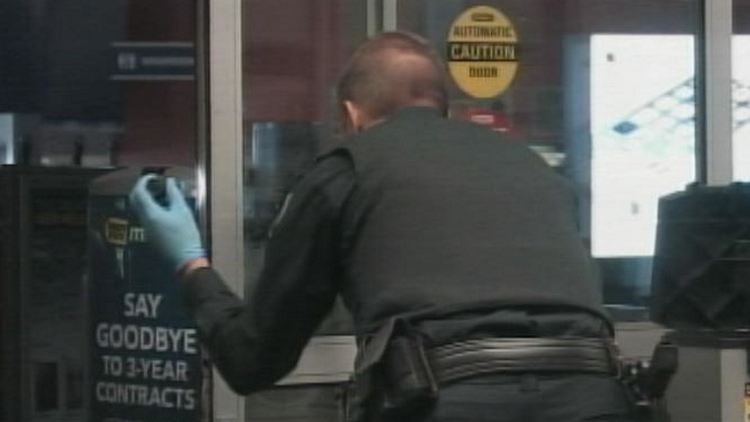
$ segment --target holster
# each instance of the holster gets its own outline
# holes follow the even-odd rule
[[[390,420],[390,414],[397,412],[401,417],[420,410],[432,404],[437,396],[437,385],[429,367],[421,337],[415,331],[410,329],[404,320],[394,318],[390,320],[374,334],[360,342],[354,374],[346,389],[342,402],[344,418],[347,422],[377,422]]]
[[[384,409],[393,409],[416,408],[431,405],[437,397],[438,385],[428,360],[422,339],[417,334],[395,338],[391,341],[384,357],[382,368],[384,379]]]

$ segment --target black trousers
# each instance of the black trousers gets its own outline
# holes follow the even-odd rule
[[[407,414],[393,413],[387,417],[388,422],[634,422],[633,408],[624,388],[615,378],[603,375],[568,374],[564,375],[495,375],[479,377],[459,382],[442,388],[435,403],[418,411]]]

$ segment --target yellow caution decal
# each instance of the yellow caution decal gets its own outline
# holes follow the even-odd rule
[[[509,19],[497,9],[487,6],[477,6],[464,11],[453,23],[448,34],[447,51],[448,68],[452,77],[461,90],[472,97],[481,98],[489,98],[497,96],[506,90],[514,78],[517,70],[519,57],[517,33]]]

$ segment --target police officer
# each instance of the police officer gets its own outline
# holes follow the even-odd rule
[[[231,293],[207,260],[196,225],[173,179],[167,182],[168,206],[158,204],[147,191],[148,175],[138,182],[130,197],[150,237],[179,274],[189,309],[217,368],[233,389],[244,395],[269,386],[292,369],[306,343],[339,294],[353,315],[359,347],[351,415],[371,421],[629,421],[629,404],[618,380],[610,343],[613,328],[603,312],[595,271],[575,229],[574,200],[570,187],[535,154],[485,128],[447,118],[446,80],[438,57],[423,39],[404,32],[380,34],[362,45],[349,61],[338,84],[338,98],[347,139],[341,146],[321,156],[290,193],[273,228],[258,285],[247,304]]]

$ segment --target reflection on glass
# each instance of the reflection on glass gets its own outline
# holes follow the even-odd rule
[[[121,0],[88,4],[81,0],[66,1],[10,2],[0,11],[0,23],[6,30],[0,37],[0,62],[3,66],[0,82],[0,164],[47,166],[100,167],[138,165],[194,165],[196,158],[196,97],[194,45],[195,3],[171,0],[149,3]]]
[[[284,199],[297,180],[313,163],[316,155],[331,147],[336,124],[333,91],[336,79],[352,49],[366,38],[368,1],[319,0],[243,0],[243,183],[244,248],[245,254],[245,298],[251,297],[262,265],[267,240],[277,214],[283,206]],[[314,420],[328,421],[337,419],[337,386],[329,384],[272,389],[251,396],[246,402],[245,421],[277,419]],[[318,328],[316,335],[340,335],[352,333],[351,317],[339,305]],[[324,360],[314,371],[324,375],[329,366]]]
[[[336,79],[349,55],[357,45],[367,37],[368,2],[361,0],[353,1],[327,0],[315,2],[296,0],[243,0],[243,115],[244,119],[243,174],[244,183],[243,198],[246,283],[246,291],[251,292],[262,264],[264,249],[273,221],[287,194],[297,180],[313,163],[316,155],[333,146],[337,111],[333,98]],[[319,331],[325,335],[351,331],[348,316],[338,319],[334,317],[323,324]]]
[[[312,163],[316,154],[324,147],[323,143],[331,137],[333,116],[332,97],[335,80],[348,54],[359,41],[365,38],[365,1],[345,2],[331,0],[312,3],[295,0],[245,0],[243,23],[243,66],[244,164],[244,200],[245,234],[249,279],[253,280],[260,266],[259,262],[271,223],[293,183]]]
[[[681,188],[695,178],[695,107],[693,81],[695,74],[694,38],[698,28],[701,1],[695,0],[633,0],[625,6],[618,0],[491,0],[480,3],[500,10],[513,25],[517,34],[518,69],[508,89],[493,98],[473,98],[455,87],[451,89],[451,116],[486,125],[513,141],[527,144],[572,181],[578,193],[579,223],[583,240],[590,245],[601,269],[606,303],[644,306],[648,300],[654,237],[656,199],[665,193]],[[444,54],[450,25],[466,10],[479,4],[474,1],[435,2],[428,0],[398,2],[398,27],[425,35]]]
[[[311,122],[259,122],[250,124],[249,137],[246,141],[245,150],[245,195],[244,193],[246,239],[257,244],[266,240],[273,221],[285,197],[299,176],[313,164],[318,145],[318,137]]]
[[[86,320],[83,281],[86,238],[87,182],[113,167],[173,165],[194,166],[197,159],[197,88],[195,76],[196,1],[179,0],[112,0],[97,2],[81,0],[51,0],[17,1],[0,1],[0,136],[0,291],[0,344],[4,358],[0,364],[0,416],[4,420],[25,420],[34,413],[58,411],[53,420],[83,420],[84,383]]]

